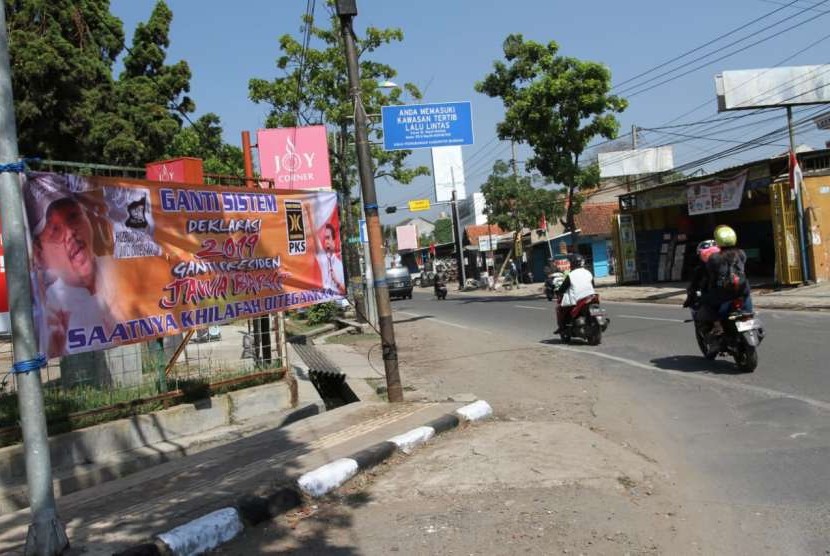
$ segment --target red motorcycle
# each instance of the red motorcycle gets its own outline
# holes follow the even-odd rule
[[[600,345],[602,338],[602,334],[607,328],[610,322],[605,309],[601,307],[599,294],[593,294],[578,301],[575,306],[568,308],[564,318],[564,322],[560,329],[560,337],[563,343],[569,343],[574,337],[586,340],[589,345]],[[561,297],[557,295],[557,311],[561,311]]]

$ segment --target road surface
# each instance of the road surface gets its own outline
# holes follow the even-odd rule
[[[730,526],[747,538],[734,548],[744,553],[826,554],[830,543],[830,464],[830,377],[828,335],[830,314],[765,310],[760,313],[766,324],[767,336],[760,349],[760,364],[753,374],[737,374],[731,360],[705,361],[698,352],[686,311],[675,306],[628,303],[606,303],[612,321],[600,347],[581,345],[563,346],[551,336],[554,325],[552,304],[544,299],[450,295],[448,300],[439,302],[425,290],[416,290],[415,299],[393,302],[396,320],[426,319],[481,338],[482,353],[486,351],[488,338],[501,337],[549,347],[553,362],[559,350],[574,352],[598,363],[631,400],[619,419],[634,419],[654,440],[652,453],[675,470],[678,486],[691,485],[685,494],[690,505],[698,504],[714,527]]]

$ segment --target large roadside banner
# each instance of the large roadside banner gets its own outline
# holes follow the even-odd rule
[[[23,185],[32,250],[33,299],[40,349],[50,357],[95,350],[148,340],[238,319],[293,309],[345,297],[336,193],[330,191],[306,192],[204,186],[46,173],[29,173]]]

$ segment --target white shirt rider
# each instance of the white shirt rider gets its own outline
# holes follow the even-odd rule
[[[575,306],[579,301],[596,293],[593,283],[593,276],[591,272],[584,268],[577,268],[570,271],[562,286],[568,285],[567,290],[562,297],[561,306],[565,307],[570,306]]]

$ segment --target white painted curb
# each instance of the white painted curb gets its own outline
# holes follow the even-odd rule
[[[193,556],[207,552],[232,539],[243,531],[243,524],[236,508],[222,508],[157,536],[170,550],[175,556]]]
[[[461,417],[468,421],[475,421],[483,419],[492,415],[493,411],[490,405],[485,400],[479,400],[470,404],[457,409],[455,413]]]
[[[298,484],[303,492],[313,497],[319,497],[338,487],[356,475],[359,469],[358,463],[354,459],[348,458],[341,458],[304,474],[298,479]]]
[[[435,436],[435,429],[428,426],[422,426],[409,431],[408,432],[389,439],[389,441],[395,444],[403,453],[408,454],[412,452],[417,447],[424,444]]]

